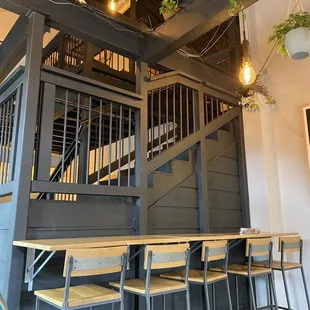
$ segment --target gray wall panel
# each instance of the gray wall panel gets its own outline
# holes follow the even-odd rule
[[[218,228],[222,229],[233,228],[237,228],[242,226],[242,222],[241,211],[235,210],[220,210],[212,209],[208,212],[210,213],[210,227],[211,229]]]
[[[224,157],[220,157],[215,160],[211,162],[207,165],[207,171],[220,172],[233,175],[237,175],[239,174],[238,169],[238,162],[236,159]]]
[[[187,229],[185,228],[196,229],[198,226],[198,209],[189,208],[167,207],[156,207],[149,210],[148,215],[148,228],[152,230],[156,229],[167,229],[171,228],[176,229]]]
[[[219,173],[212,172],[208,172],[207,177],[208,175],[208,189],[209,189],[234,192],[240,192],[240,190],[239,177],[237,176],[230,175]]]
[[[208,190],[208,195],[210,207],[212,209],[226,209],[241,210],[240,198],[240,194],[236,192],[228,192],[213,190]]]

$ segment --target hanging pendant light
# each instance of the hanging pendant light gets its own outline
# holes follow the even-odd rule
[[[112,11],[116,11],[116,5],[115,0],[111,0],[110,5],[109,3],[109,7]]]
[[[251,59],[249,42],[246,37],[245,26],[245,18],[243,15],[243,41],[242,45],[243,51],[243,59],[241,69],[239,75],[239,79],[241,83],[245,86],[248,86],[254,83],[256,80],[257,75],[253,67]]]

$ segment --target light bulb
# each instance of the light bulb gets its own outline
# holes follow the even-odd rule
[[[78,0],[79,3],[85,5],[87,4],[85,0]]]
[[[239,75],[239,79],[242,84],[246,86],[248,86],[252,84],[256,81],[256,77],[257,77],[256,73],[252,66],[252,63],[249,61],[247,61],[242,64],[242,67]]]
[[[114,0],[111,1],[109,6],[111,10],[115,11],[116,9],[116,4]]]

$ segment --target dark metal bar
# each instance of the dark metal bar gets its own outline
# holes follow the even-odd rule
[[[97,174],[97,178],[98,186],[100,183],[100,176],[101,160],[101,156],[102,138],[102,99],[100,99],[99,116],[99,133],[98,150],[98,157]]]
[[[119,142],[118,165],[118,186],[120,186],[121,174],[121,149],[122,131],[122,127],[123,111],[123,107],[124,106],[120,105],[120,111],[119,128]]]
[[[78,183],[77,175],[78,163],[78,152],[79,134],[79,126],[80,108],[80,93],[78,93],[77,108],[76,125],[75,142],[75,152],[74,169],[74,174],[73,183]]]
[[[176,141],[176,131],[175,127],[176,123],[176,114],[175,116],[176,110],[176,92],[175,83],[173,86],[173,141],[175,145]]]
[[[11,99],[9,99],[6,104],[6,114],[5,125],[4,142],[4,149],[2,163],[3,161],[2,172],[2,184],[5,183],[6,175],[5,176],[7,163],[8,142],[7,144],[8,129],[8,125],[10,109],[10,103]]]
[[[110,114],[109,131],[109,152],[108,169],[109,173],[108,180],[108,184],[110,187],[111,183],[111,169],[112,151],[112,118],[113,108],[113,104],[111,101],[110,106]]]
[[[91,137],[91,124],[92,118],[91,120],[92,110],[92,98],[90,95],[89,99],[88,116],[88,128],[87,145],[87,155],[86,172],[86,184],[88,184],[89,172],[90,159],[90,155]]]
[[[182,141],[183,137],[183,121],[182,100],[183,100],[182,95],[182,85],[180,85],[180,136]]]
[[[14,97],[12,97],[10,101],[9,121],[8,139],[7,146],[6,163],[5,177],[4,181],[5,183],[8,182],[8,173],[10,161],[10,153],[11,147],[12,129],[13,115]]]
[[[190,127],[189,122],[189,89],[190,88],[186,87],[186,114],[187,130],[187,137],[189,134]]]
[[[195,91],[196,90],[192,89],[192,101],[193,117],[193,132],[196,132],[196,108],[195,95]]]
[[[219,100],[217,97],[216,101],[217,115],[217,119],[219,117],[220,113],[219,109],[220,110],[219,104]]]
[[[211,97],[211,121],[215,120],[214,119],[214,106],[213,97]]]
[[[3,159],[2,161],[3,153],[3,149],[4,127],[4,123],[5,123],[4,119],[6,103],[5,103],[1,106],[0,115],[0,122],[2,122],[1,125],[1,131],[0,150],[0,170],[2,175],[3,173]],[[2,185],[2,182],[1,183]]]
[[[161,89],[159,89],[159,100],[158,104],[159,108],[158,115],[159,120],[158,121],[158,130],[159,146],[159,155],[161,152]]]
[[[154,92],[152,89],[151,94],[151,158],[153,158],[154,150]]]
[[[66,144],[66,140],[67,122],[68,104],[68,90],[66,90],[65,100],[65,104],[64,121],[64,130],[63,137],[62,154],[62,160],[61,173],[61,177],[62,183],[64,180],[64,170],[65,160]]]
[[[209,122],[209,119],[208,110],[209,112],[208,105],[209,107],[208,102],[208,96],[206,93],[204,96],[204,101],[205,105],[204,103],[205,111],[205,124],[206,126]],[[200,111],[199,111],[200,113],[202,112]]]
[[[166,125],[166,146],[168,150],[168,139],[169,141],[168,133],[169,117],[168,101],[169,99],[168,95],[169,89],[167,85],[166,90],[166,121],[165,119]]]
[[[129,117],[128,123],[129,121],[128,130],[128,184],[127,184],[129,188],[130,184],[130,179],[131,163],[131,155],[130,157],[131,151],[131,109],[133,108],[129,107]]]

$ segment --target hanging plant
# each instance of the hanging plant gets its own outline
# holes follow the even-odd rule
[[[166,20],[175,14],[180,10],[186,6],[194,0],[164,0],[161,2],[161,6],[159,10],[160,14],[163,15],[164,19]]]
[[[283,56],[288,56],[289,55],[292,59],[299,60],[307,58],[310,54],[310,16],[309,12],[298,11],[300,12],[290,14],[287,19],[277,25],[273,26],[273,34],[269,38],[268,43],[275,42],[277,49],[279,54]]]
[[[234,16],[238,15],[240,11],[243,11],[245,7],[243,1],[241,0],[229,0],[230,4],[231,4],[232,8],[228,10],[229,15]],[[245,17],[245,13],[243,13],[244,15]]]
[[[251,87],[238,92],[237,93],[242,96],[239,105],[243,107],[245,110],[250,111],[259,111],[262,104],[265,104],[271,106],[277,105],[275,100],[263,85],[258,83],[251,86]]]

